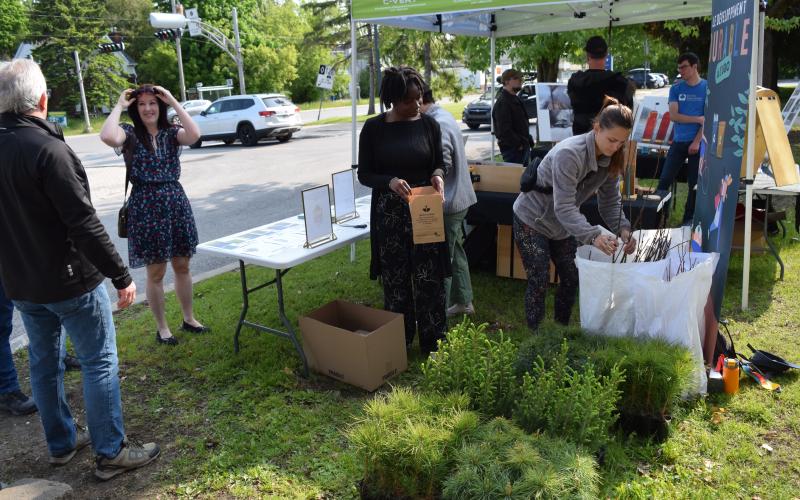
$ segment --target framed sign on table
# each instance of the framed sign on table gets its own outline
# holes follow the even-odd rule
[[[355,183],[352,169],[348,169],[343,171],[332,173],[332,181],[334,200],[334,223],[339,223],[351,220],[359,217],[355,203]]]
[[[303,248],[313,248],[336,239],[333,229],[330,213],[330,197],[328,185],[322,185],[303,190],[301,192],[306,235],[306,241]]]

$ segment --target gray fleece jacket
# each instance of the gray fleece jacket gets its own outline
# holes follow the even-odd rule
[[[446,167],[446,175],[444,179],[445,195],[444,214],[452,214],[463,211],[477,202],[469,173],[464,144],[460,128],[451,114],[436,104],[432,104],[426,113],[439,123],[441,131],[444,163]]]
[[[520,193],[513,207],[514,213],[521,221],[549,239],[559,240],[574,236],[580,243],[589,244],[601,231],[600,226],[591,226],[578,207],[597,192],[599,213],[610,229],[616,232],[623,228],[632,227],[622,211],[618,176],[609,176],[608,169],[610,158],[602,156],[597,160],[595,152],[595,132],[591,131],[561,141],[543,159],[538,168],[538,185],[544,187],[553,186],[553,195],[545,194],[535,191]]]

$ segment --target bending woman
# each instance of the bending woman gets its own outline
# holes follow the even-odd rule
[[[578,271],[574,261],[578,243],[590,244],[609,255],[617,250],[617,237],[602,234],[601,227],[591,225],[579,209],[582,203],[597,193],[599,211],[606,224],[624,241],[624,251],[629,254],[635,250],[636,242],[631,236],[631,225],[624,215],[619,187],[619,179],[624,170],[624,147],[633,126],[633,118],[631,109],[606,96],[604,106],[595,119],[591,131],[563,140],[549,152],[538,167],[537,188],[520,194],[514,204],[513,230],[527,276],[525,307],[527,323],[530,329],[535,331],[544,317],[544,307],[549,278],[549,263],[552,258],[560,279],[555,296],[555,318],[559,323],[568,324],[578,288]]]
[[[177,100],[163,87],[146,84],[135,90],[125,90],[102,127],[99,138],[110,147],[121,147],[131,155],[130,176],[132,187],[129,201],[128,224],[128,247],[130,268],[146,266],[147,274],[146,297],[157,324],[156,342],[175,346],[177,342],[166,320],[163,280],[167,262],[171,262],[175,277],[175,289],[183,315],[182,330],[194,333],[211,331],[194,318],[192,300],[192,281],[189,266],[190,258],[196,251],[198,240],[195,222],[189,201],[179,181],[180,173],[179,156],[183,145],[195,143],[200,135],[199,129]],[[169,125],[167,119],[167,106],[173,106],[183,127]],[[133,125],[119,123],[121,112],[127,108]]]
[[[436,349],[438,339],[445,338],[446,316],[444,278],[450,275],[450,261],[446,242],[414,245],[409,207],[407,200],[412,187],[431,185],[443,196],[445,171],[440,127],[436,120],[421,113],[423,80],[413,68],[393,67],[384,71],[380,92],[380,98],[388,111],[366,121],[360,134],[358,179],[364,185],[372,188],[371,223],[371,280],[380,277],[383,285],[385,309],[403,314],[407,349],[411,346],[418,326],[421,350],[425,355]]]

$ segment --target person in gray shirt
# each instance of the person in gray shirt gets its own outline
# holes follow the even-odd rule
[[[582,203],[597,193],[599,211],[605,222],[624,241],[624,251],[629,254],[635,250],[636,242],[631,233],[631,225],[623,213],[618,179],[625,169],[624,149],[633,125],[632,110],[607,96],[604,106],[594,121],[592,131],[571,137],[557,144],[538,165],[536,188],[520,194],[514,204],[513,234],[519,248],[528,281],[525,299],[526,318],[529,328],[535,332],[544,316],[544,306],[549,274],[549,263],[551,258],[560,277],[555,299],[555,318],[559,323],[568,324],[578,289],[578,271],[574,261],[578,243],[590,244],[610,256],[617,250],[618,238],[604,233],[601,227],[591,225],[579,209]]]
[[[447,317],[462,314],[474,314],[473,295],[467,257],[463,246],[464,238],[464,221],[469,207],[478,201],[473,189],[468,167],[462,134],[460,128],[451,113],[436,104],[432,90],[426,86],[423,92],[422,112],[435,119],[440,124],[443,153],[443,158],[447,173],[444,180],[445,191],[444,212],[444,222],[452,268],[452,278],[445,278],[445,289],[447,296]]]

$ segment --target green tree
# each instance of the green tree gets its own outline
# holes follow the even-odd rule
[[[179,80],[177,70],[177,59],[174,45],[163,43],[155,43],[145,50],[139,59],[136,68],[139,83],[154,83],[162,86],[170,90],[175,96],[179,96]]]
[[[31,33],[47,34],[40,39],[41,45],[34,50],[34,58],[40,63],[51,90],[51,109],[73,110],[80,101],[73,51],[78,51],[84,65],[84,83],[87,93],[87,104],[90,109],[113,102],[126,84],[125,79],[120,74],[120,63],[114,56],[97,54],[96,47],[107,32],[105,4],[89,0],[39,0],[33,4],[30,26]]]
[[[28,32],[29,6],[22,0],[3,0],[0,4],[0,59],[10,59],[14,54],[18,46],[24,39]]]

